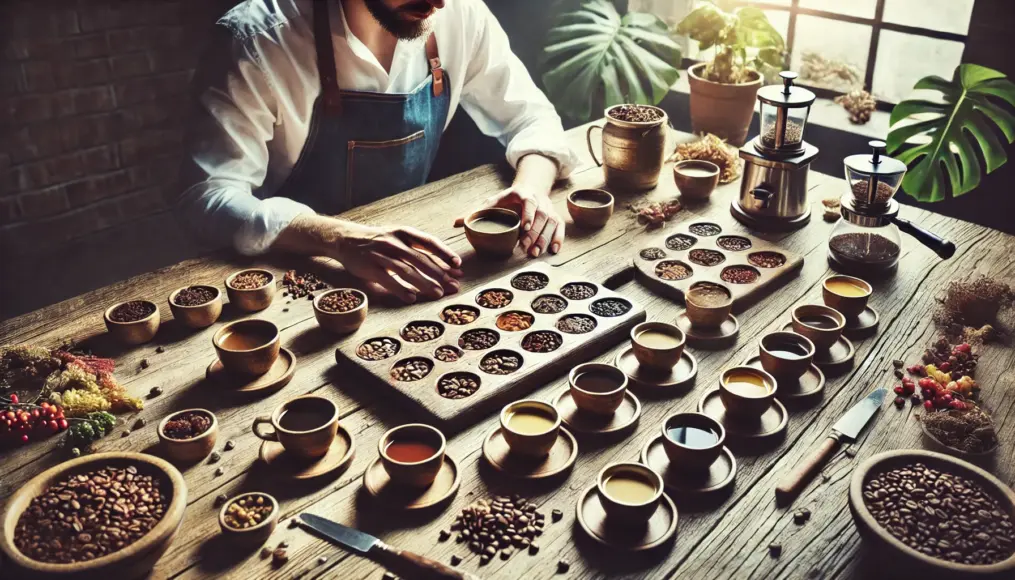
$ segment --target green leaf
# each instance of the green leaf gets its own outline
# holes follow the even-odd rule
[[[735,29],[737,38],[743,46],[759,48],[774,48],[781,51],[784,47],[784,42],[782,36],[771,24],[763,11],[755,7],[740,7],[736,12],[736,22]]]
[[[678,34],[685,35],[701,44],[703,49],[718,43],[721,39],[724,29],[728,26],[727,17],[719,8],[711,4],[704,4],[690,12],[678,25],[676,30]]]
[[[963,64],[957,67],[951,82],[936,76],[925,77],[916,83],[915,89],[936,90],[942,94],[943,103],[921,100],[906,100],[896,106],[891,115],[892,128],[887,139],[889,153],[899,150],[915,135],[927,135],[931,141],[901,151],[898,158],[910,167],[901,187],[918,201],[942,201],[948,192],[957,197],[978,187],[982,174],[977,148],[988,174],[1007,162],[1008,157],[999,135],[1010,144],[1015,140],[1015,115],[990,100],[996,98],[1015,106],[1015,86],[1000,72],[974,64]],[[915,115],[920,121],[898,125]]]

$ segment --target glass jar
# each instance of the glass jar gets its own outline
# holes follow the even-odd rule
[[[844,159],[845,175],[850,187],[852,196],[857,208],[882,208],[894,197],[902,183],[907,168],[901,161],[884,155],[886,144],[882,141],[869,141],[872,153],[852,155]]]
[[[881,272],[893,269],[897,265],[901,251],[901,238],[899,229],[887,218],[869,218],[855,214],[848,215],[848,210],[843,212],[844,216],[834,227],[829,237],[829,258],[834,268],[843,272],[861,275],[873,272]]]
[[[802,149],[803,137],[810,108],[815,99],[814,93],[806,89],[792,84],[798,75],[790,71],[779,73],[783,80],[783,86],[773,85],[759,89],[758,96],[760,107],[760,134],[756,146],[763,152],[774,155],[795,153]]]

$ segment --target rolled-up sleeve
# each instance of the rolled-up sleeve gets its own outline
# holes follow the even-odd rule
[[[559,166],[558,178],[566,178],[578,164],[578,157],[567,144],[560,117],[543,92],[538,88],[522,63],[510,48],[507,35],[484,2],[471,2],[474,46],[468,67],[461,100],[462,106],[485,134],[497,138],[506,148],[507,160],[514,168],[522,157],[534,152],[555,160]]]

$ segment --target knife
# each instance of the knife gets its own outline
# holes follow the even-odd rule
[[[410,552],[392,547],[375,537],[360,531],[315,515],[303,513],[299,516],[303,525],[349,550],[374,557],[386,566],[408,568],[406,575],[411,573],[413,578],[419,578],[447,580],[480,580],[476,576],[456,570],[438,562]]]
[[[857,403],[842,416],[835,424],[820,448],[790,475],[783,479],[776,488],[777,499],[781,501],[789,500],[796,496],[805,485],[839,449],[843,438],[855,441],[860,432],[881,407],[887,392],[887,388],[879,388]]]

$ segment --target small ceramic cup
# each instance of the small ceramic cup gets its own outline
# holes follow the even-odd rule
[[[227,501],[222,507],[219,513],[219,524],[223,535],[232,543],[247,546],[259,545],[264,543],[276,528],[279,518],[279,507],[275,498],[268,494],[259,492],[249,492],[237,496]],[[257,524],[244,528],[231,526],[227,524],[226,516],[231,506],[238,501],[245,498],[251,498],[256,499],[262,496],[267,504],[271,505],[272,510],[264,520]]]
[[[632,462],[630,463],[613,463],[601,470],[597,478],[597,492],[608,520],[629,524],[645,524],[656,511],[663,493],[663,481],[656,472],[644,465]],[[626,497],[621,497],[622,492],[630,494]]]
[[[729,414],[747,419],[757,419],[771,407],[777,388],[777,381],[773,376],[762,370],[746,366],[737,366],[724,370],[720,376],[720,399]],[[735,386],[738,381],[732,380],[740,374],[750,375],[765,386],[755,386],[751,390],[740,389]]]
[[[416,423],[394,427],[386,432],[378,441],[378,451],[382,464],[392,481],[399,485],[414,487],[428,487],[435,480],[443,464],[446,450],[446,439],[441,431],[429,425]],[[405,443],[415,443],[432,452],[429,456],[413,461],[398,460],[388,453],[391,446]]]
[[[662,423],[662,439],[665,452],[674,465],[692,470],[703,470],[712,465],[722,452],[726,434],[722,424],[705,414],[692,412],[670,414]],[[706,432],[713,433],[715,440],[711,441]]]
[[[245,319],[232,322],[217,330],[212,338],[213,345],[224,368],[230,372],[251,375],[262,375],[268,372],[278,357],[280,349],[280,333],[278,327],[270,321],[258,319]],[[236,344],[241,342],[239,337],[249,337],[250,344]]]
[[[725,286],[710,282],[699,282],[692,285],[685,295],[686,314],[692,325],[697,328],[708,329],[717,329],[728,319],[732,309],[733,303],[731,291]],[[725,301],[721,298],[725,292]]]
[[[579,189],[570,193],[567,198],[568,211],[576,225],[584,228],[595,229],[604,227],[614,212],[614,197],[607,191],[600,189]]]
[[[521,221],[519,216],[516,212],[502,208],[487,208],[473,213],[466,218],[464,226],[466,231],[466,237],[477,253],[494,258],[508,258],[512,253],[519,240]],[[484,218],[494,218],[504,222],[503,229],[496,229],[496,231],[483,231],[476,223]]]
[[[612,415],[623,402],[628,385],[628,379],[626,374],[615,366],[601,363],[586,363],[575,366],[570,372],[568,377],[571,395],[577,408],[582,411],[598,415]],[[595,377],[594,383],[589,377]]]
[[[523,456],[540,457],[546,456],[557,440],[561,424],[561,418],[557,409],[548,403],[533,399],[526,399],[513,402],[505,406],[500,413],[500,423],[503,435],[512,453]],[[520,419],[527,414],[533,414],[541,417],[547,421],[537,421],[547,425],[546,430],[540,429],[525,428]]]
[[[656,322],[644,322],[637,325],[632,329],[630,334],[634,354],[640,365],[652,370],[668,371],[675,366],[683,354],[686,338],[683,332],[675,325],[669,323],[654,321]],[[665,345],[650,341],[650,336],[661,334],[672,338],[673,343]],[[660,337],[661,341],[671,342],[664,338]]]
[[[824,304],[840,312],[848,319],[855,319],[865,310],[873,290],[872,286],[867,282],[859,278],[842,275],[835,275],[824,279],[822,287]],[[848,288],[853,291],[848,295],[840,292],[842,288]]]
[[[288,454],[307,459],[317,459],[327,454],[336,435],[338,426],[338,407],[334,402],[324,397],[313,395],[305,395],[288,400],[278,406],[270,416],[260,416],[253,421],[252,428],[254,435],[261,439],[280,443]],[[283,414],[296,413],[316,420],[314,425],[301,425],[297,428],[287,420],[288,427],[282,426]],[[266,432],[258,428],[263,424],[270,424],[274,430]]]
[[[199,286],[213,290],[215,294],[213,299],[203,304],[191,306],[178,305],[175,301],[181,291],[191,286],[186,286],[178,289],[171,293],[168,299],[170,309],[175,319],[179,321],[187,327],[196,329],[205,328],[216,322],[222,313],[223,305],[221,291],[216,287],[204,285]]]
[[[275,277],[270,271],[255,268],[242,270],[231,274],[225,281],[226,290],[230,303],[241,311],[252,312],[263,310],[271,304],[276,292]],[[247,272],[259,272],[268,276],[268,281],[260,287],[249,289],[235,289],[231,284],[236,277]]]
[[[838,341],[846,322],[845,316],[835,309],[821,305],[801,305],[792,310],[792,327],[795,332],[809,339],[817,350],[825,351]],[[818,325],[817,320],[829,320],[828,325]]]
[[[214,448],[219,430],[217,418],[212,412],[205,409],[188,409],[168,415],[159,423],[157,433],[163,449],[167,457],[174,462],[183,463],[191,463],[199,461],[208,456]],[[212,420],[209,428],[198,436],[188,439],[174,439],[165,435],[165,428],[168,422],[180,416],[189,413],[201,414]]]
[[[799,379],[810,367],[816,350],[814,344],[804,336],[793,332],[773,332],[763,336],[759,342],[759,352],[761,364],[764,370],[776,378],[794,380]]]
[[[116,322],[110,318],[111,313],[120,306],[129,302],[135,302],[132,300],[111,305],[105,312],[103,316],[108,332],[119,341],[128,345],[136,345],[146,343],[152,340],[158,331],[160,324],[160,314],[157,304],[144,300],[139,300],[155,308],[153,312],[140,320],[128,322]]]
[[[314,313],[318,323],[322,328],[338,334],[346,334],[356,331],[364,322],[368,313],[368,298],[366,294],[357,289],[346,288],[329,290],[318,295],[313,302]],[[325,297],[339,292],[350,292],[360,299],[359,305],[349,310],[340,312],[334,312],[322,309],[320,303]]]
[[[710,161],[689,159],[675,163],[673,169],[674,181],[682,197],[695,200],[703,200],[708,199],[718,184],[720,173],[719,167]]]

